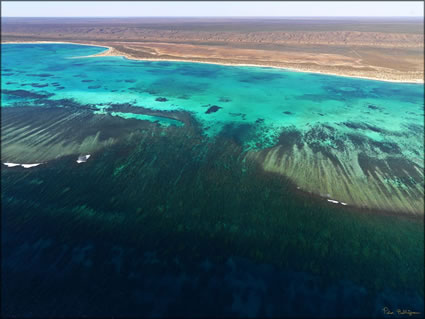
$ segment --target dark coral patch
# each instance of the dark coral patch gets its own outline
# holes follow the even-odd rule
[[[132,79],[126,79],[128,80],[123,80],[127,83],[134,83],[137,81]]]
[[[160,102],[164,102],[168,101],[168,99],[163,97],[159,97],[154,100]]]
[[[210,107],[209,107],[207,111],[204,113],[208,114],[217,112],[218,110],[222,108],[223,107],[221,107],[214,105]]]
[[[369,109],[376,110],[381,110],[382,108],[372,104],[369,104],[368,107]]]
[[[332,143],[335,147],[341,151],[345,150],[344,149],[344,143],[341,142],[336,130],[332,126],[326,125],[317,125],[310,129],[304,136],[304,140],[311,146],[313,145],[317,150],[319,146],[327,148],[328,146],[322,145],[323,142],[327,141]]]
[[[42,84],[36,83],[32,83],[31,85],[32,87],[41,88],[46,87],[49,85],[47,84]]]
[[[288,111],[284,111],[283,114],[290,115],[294,114],[293,113]]]
[[[101,85],[96,85],[92,86],[88,86],[88,89],[97,89],[101,87]]]
[[[237,144],[241,146],[247,141],[251,140],[254,137],[255,133],[255,127],[251,124],[239,124],[229,123],[231,124],[226,124],[220,132],[218,137],[232,140]]]
[[[350,122],[343,122],[342,124],[349,128],[357,130],[358,129],[366,130],[370,130],[379,133],[385,133],[385,131],[384,130],[372,125],[366,123],[354,122],[348,121]]]
[[[392,154],[401,154],[401,150],[399,146],[396,143],[392,142],[383,142],[371,140],[369,143],[373,146],[379,149],[380,149],[381,152]]]
[[[157,62],[157,65],[164,67],[171,66],[172,64],[172,63],[164,61],[160,61],[162,62]]]
[[[279,136],[277,145],[281,146],[280,147],[280,155],[285,152],[290,151],[291,151],[293,146],[296,145],[300,149],[303,145],[303,134],[298,130],[294,127],[288,127],[283,129]]]
[[[92,80],[85,79],[85,80],[80,81],[82,82],[93,82],[93,80]]]
[[[346,136],[352,143],[354,145],[358,148],[364,147],[368,142],[366,137],[362,135],[358,134],[355,134],[347,133]]]
[[[273,73],[262,73],[260,74],[254,74],[246,76],[244,76],[238,81],[246,83],[262,82],[265,81],[270,81],[282,79],[286,77],[287,76],[283,74]]]
[[[2,90],[1,92],[4,94],[8,95],[12,95],[21,98],[27,98],[36,99],[43,98],[47,98],[54,95],[55,94],[49,93],[44,94],[32,92],[24,90]]]
[[[423,135],[424,133],[424,127],[420,125],[413,123],[407,123],[403,125],[405,127],[410,131],[416,134]]]
[[[37,77],[49,77],[53,76],[53,74],[43,73],[39,74],[29,74],[26,76]]]
[[[413,186],[419,183],[423,184],[423,177],[419,172],[421,171],[416,168],[420,168],[416,164],[404,157],[396,156],[398,157],[392,156],[385,159],[381,159],[370,157],[364,153],[358,153],[358,163],[362,170],[365,175],[373,176],[375,178],[380,178],[377,174],[378,169],[382,173],[387,176],[391,176],[394,181],[399,182],[408,186]]]

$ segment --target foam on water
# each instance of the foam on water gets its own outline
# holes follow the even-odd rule
[[[33,164],[21,164],[22,167],[27,168],[35,167],[40,165],[43,163],[35,163]]]
[[[11,167],[22,166],[24,168],[30,168],[38,166],[44,163],[23,164],[15,163],[10,163],[6,162],[2,164],[6,165],[7,167]]]
[[[90,157],[91,155],[89,154],[87,155],[85,155],[79,156],[77,160],[75,161],[79,164],[82,163],[87,162],[87,161]]]
[[[329,199],[327,199],[327,201],[333,203],[337,204],[340,202],[335,200]]]
[[[22,164],[14,163],[2,163],[5,165],[9,167],[14,167],[19,166]]]

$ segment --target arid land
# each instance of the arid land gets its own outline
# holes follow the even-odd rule
[[[2,18],[2,43],[13,42],[37,42],[42,41],[67,42],[105,46],[110,49],[99,55],[125,56],[130,59],[190,61],[223,64],[269,66],[301,71],[367,78],[387,81],[424,83],[424,44],[423,19],[415,18],[346,18],[342,19],[306,18],[235,18],[231,19],[201,18]]]

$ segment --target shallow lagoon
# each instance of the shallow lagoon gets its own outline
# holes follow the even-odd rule
[[[193,113],[202,124],[206,134],[211,136],[218,133],[225,124],[252,124],[261,119],[267,130],[258,139],[265,140],[265,135],[272,137],[278,135],[282,126],[294,125],[301,130],[318,123],[338,123],[354,119],[392,131],[402,131],[416,114],[418,124],[423,113],[423,85],[402,84],[286,71],[270,68],[224,66],[192,63],[131,61],[121,57],[77,58],[101,52],[104,48],[75,45],[55,44],[2,45],[3,62],[2,69],[2,90],[24,90],[42,94],[53,94],[50,99],[56,100],[70,98],[81,104],[91,104],[95,107],[107,110],[107,103],[125,103],[160,110],[171,110],[182,109]],[[4,94],[3,106],[9,106],[20,97]],[[205,112],[213,105],[220,107],[215,113]],[[375,132],[364,132],[372,137],[377,138]]]
[[[75,45],[44,44],[40,45],[2,45],[2,161],[46,162],[34,168],[2,167],[3,259],[6,313],[37,316],[60,315],[186,315],[190,313],[233,316],[334,315],[380,315],[383,306],[423,311],[423,219],[378,210],[362,211],[355,208],[356,198],[345,208],[296,189],[310,185],[326,188],[349,174],[355,187],[365,169],[367,181],[380,181],[381,174],[401,192],[397,196],[400,207],[407,207],[403,199],[415,198],[421,204],[415,189],[423,189],[423,175],[414,176],[416,167],[423,168],[423,86],[391,83],[300,73],[264,68],[234,67],[187,63],[129,61],[121,58],[74,58],[97,53],[104,49]],[[358,159],[375,161],[352,172],[346,167]],[[316,179],[297,179],[299,170],[320,173]],[[93,154],[85,163],[75,163],[80,154]],[[393,176],[400,165],[408,172],[402,176]],[[286,164],[285,169],[273,166],[275,162]],[[380,193],[390,192],[377,183]]]
[[[120,57],[91,58],[86,56],[102,52],[105,48],[63,44],[2,44],[3,63],[2,68],[2,106],[71,107],[76,110],[89,109],[95,114],[118,116],[158,122],[163,125],[183,125],[178,115],[184,112],[196,122],[203,136],[213,139],[219,136],[231,137],[244,147],[248,158],[257,160],[265,170],[284,175],[306,191],[341,202],[361,207],[423,215],[423,161],[424,157],[423,136],[424,92],[423,85],[393,83],[286,71],[270,68],[224,66],[192,63],[131,61]],[[28,160],[34,163],[74,152],[61,150],[54,153],[49,143],[42,159],[35,149],[32,153],[24,146],[9,145],[8,140],[16,141],[19,137],[6,138],[10,132],[15,133],[19,128],[11,125],[9,131],[3,130],[4,161]],[[43,141],[37,141],[39,151]],[[35,158],[27,158],[33,153]]]

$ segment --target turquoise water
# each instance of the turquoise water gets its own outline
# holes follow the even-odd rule
[[[268,68],[236,67],[190,63],[132,61],[117,57],[83,58],[104,48],[61,44],[2,45],[2,163],[42,163],[32,168],[2,166],[2,315],[22,317],[98,316],[245,317],[307,317],[382,316],[382,307],[424,312],[423,151],[423,86],[300,73]],[[85,163],[76,163],[79,155],[89,155]],[[328,202],[329,197],[347,204]]]
[[[49,95],[50,100],[72,99],[79,103],[88,104],[107,112],[109,103],[127,103],[157,110],[184,110],[192,113],[201,124],[207,136],[215,136],[227,125],[257,124],[259,132],[245,143],[252,145],[255,140],[263,142],[265,147],[274,144],[283,126],[295,126],[299,129],[306,129],[317,123],[339,123],[355,119],[396,132],[403,132],[405,126],[413,116],[420,124],[420,117],[423,113],[423,85],[401,84],[285,71],[271,68],[247,67],[233,67],[207,64],[131,61],[121,57],[78,58],[102,52],[104,48],[61,44],[10,44],[2,46],[2,90],[21,90]],[[21,98],[2,92],[3,107],[12,106]],[[386,138],[370,130],[367,135],[378,140]],[[208,108],[215,105],[220,108],[214,113],[207,113]],[[379,109],[369,109],[369,105],[375,106]],[[411,147],[420,148],[420,142]],[[162,103],[158,98],[166,98]]]
[[[351,205],[390,211],[423,214],[423,172],[424,150],[423,143],[424,85],[385,82],[287,71],[271,68],[226,66],[193,63],[132,61],[121,57],[86,57],[106,50],[100,47],[64,44],[2,44],[2,107],[25,106],[71,108],[75,110],[88,110],[97,115],[108,115],[154,122],[164,126],[181,126],[195,122],[203,136],[213,140],[218,137],[230,137],[242,146],[248,158],[257,160],[265,170],[286,176],[304,190]],[[6,137],[19,131],[15,125],[3,131],[4,161],[26,160],[36,163],[76,152],[98,151],[113,140],[100,145],[95,135],[84,142],[67,149],[61,144],[56,150],[46,142],[42,151],[43,139],[47,133],[42,128],[37,138],[38,149],[32,152],[27,149],[27,144],[17,146],[15,142],[24,136]]]

